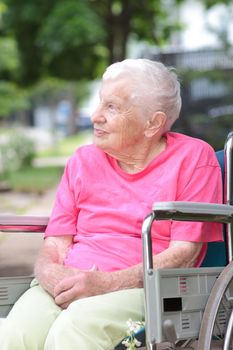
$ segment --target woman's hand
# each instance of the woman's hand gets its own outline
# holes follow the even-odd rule
[[[72,236],[61,236],[57,237],[47,237],[41,249],[35,265],[35,275],[40,284],[54,299],[56,304],[65,309],[72,301],[83,298],[102,294],[128,288],[141,288],[143,283],[142,264],[132,267],[128,269],[111,272],[104,272],[100,271],[94,265],[91,270],[87,271],[80,270],[76,268],[63,265],[67,252],[67,251],[72,243]]]
[[[54,296],[56,304],[63,308],[67,308],[69,304],[75,300],[105,293],[111,289],[111,273],[101,272],[96,269],[92,269],[91,271],[82,271],[75,269],[74,275],[68,276],[64,278],[59,282],[57,284],[54,289]]]
[[[59,264],[55,263],[51,263],[46,266],[46,275],[43,279],[41,277],[39,281],[41,285],[51,296],[55,298],[55,289],[57,285],[65,279],[70,277],[71,278],[77,273],[76,269],[64,266],[64,265]]]

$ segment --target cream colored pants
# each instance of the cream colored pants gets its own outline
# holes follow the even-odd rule
[[[129,318],[140,321],[144,318],[143,289],[136,289],[124,290],[93,297],[78,300],[74,302],[65,310],[60,309],[54,302],[52,298],[38,285],[33,285],[17,302],[9,314],[0,330],[0,350],[7,350],[80,350],[113,350],[116,345],[126,336],[127,326],[126,322]]]

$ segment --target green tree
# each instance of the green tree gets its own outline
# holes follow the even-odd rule
[[[8,10],[3,13],[2,17],[5,24],[5,30],[15,38],[18,46],[21,61],[19,81],[22,84],[30,85],[43,76],[50,75],[70,80],[86,78],[93,79],[110,63],[124,59],[127,54],[127,45],[132,35],[138,40],[143,40],[159,47],[169,39],[170,35],[181,28],[176,17],[172,15],[172,10],[186,0],[172,0],[168,1],[158,0],[66,0],[42,0],[38,1],[26,0],[2,0],[1,3],[5,3]],[[207,0],[203,2],[208,8],[218,3],[229,3],[233,0]]]
[[[181,28],[171,10],[186,0],[172,0],[168,1],[158,0],[65,0],[42,0],[38,1],[26,0],[0,0],[0,79],[3,87],[4,81],[16,84],[14,89],[6,85],[4,91],[18,91],[17,86],[30,86],[47,77],[51,76],[70,81],[81,81],[85,79],[93,79],[100,75],[105,67],[110,63],[124,59],[127,55],[127,47],[129,39],[133,37],[137,40],[144,40],[158,47],[169,40],[170,35]],[[208,8],[218,3],[229,3],[233,0],[207,0],[203,2]]]
[[[100,17],[103,18],[104,26],[106,33],[104,44],[107,48],[109,53],[108,58],[108,63],[110,63],[124,59],[127,53],[127,44],[131,36],[134,35],[137,40],[144,40],[149,42],[152,44],[160,46],[164,41],[168,40],[172,32],[181,28],[176,18],[170,16],[171,10],[167,5],[167,2],[160,0],[149,0],[145,1],[141,0],[136,1],[132,0],[91,0],[90,3]],[[181,0],[173,0],[173,6],[177,5],[183,1]]]
[[[22,89],[13,81],[17,79],[17,76],[19,67],[19,63],[18,52],[15,40],[10,37],[0,37],[0,118],[5,117],[16,111],[26,110],[29,106],[26,90]]]
[[[52,75],[69,80],[78,79],[85,77],[89,78],[93,78],[96,73],[96,67],[100,55],[96,55],[96,48],[102,40],[105,34],[101,24],[101,20],[89,6],[87,1],[78,0],[49,0],[32,1],[30,0],[4,0],[9,9],[3,18],[7,32],[15,37],[18,45],[21,63],[19,80],[20,84],[30,85],[35,82],[40,78],[47,75]]]
[[[24,89],[19,88],[16,84],[12,82],[2,81],[0,79],[0,118],[9,116],[12,113],[27,110],[30,106],[27,93]]]
[[[137,39],[147,40],[157,45],[168,39],[172,31],[178,28],[177,23],[171,20],[169,13],[170,9],[166,8],[162,0],[135,1],[131,0],[65,0],[49,0],[32,1],[28,0],[5,0],[8,10],[4,17],[6,29],[16,38],[20,54],[21,68],[20,83],[31,84],[37,80],[43,75],[51,74],[66,79],[95,78],[102,68],[108,64],[125,58],[127,46],[130,37],[134,34]],[[182,0],[173,0],[178,4]]]

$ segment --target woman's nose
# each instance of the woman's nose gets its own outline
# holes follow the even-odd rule
[[[91,116],[91,120],[93,124],[96,123],[101,123],[105,122],[105,118],[101,108],[99,105],[94,112],[93,112]]]

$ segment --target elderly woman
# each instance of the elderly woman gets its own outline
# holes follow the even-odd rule
[[[29,290],[16,303],[5,322],[0,337],[1,350],[32,350],[36,349],[57,350],[71,349],[90,350],[111,350],[125,336],[128,319],[143,320],[144,316],[143,299],[143,281],[141,243],[141,228],[144,217],[151,211],[152,202],[172,200],[221,203],[221,173],[212,148],[203,141],[168,131],[179,115],[181,106],[180,87],[175,73],[160,63],[142,59],[128,59],[112,65],[104,73],[101,86],[99,104],[92,116],[94,131],[94,144],[81,147],[68,161],[57,192],[54,208],[45,235],[45,240],[36,263],[35,270],[36,279]],[[221,240],[221,232],[218,224],[163,221],[152,230],[154,245],[154,266],[160,268],[186,267],[199,266],[205,254],[207,242]]]

